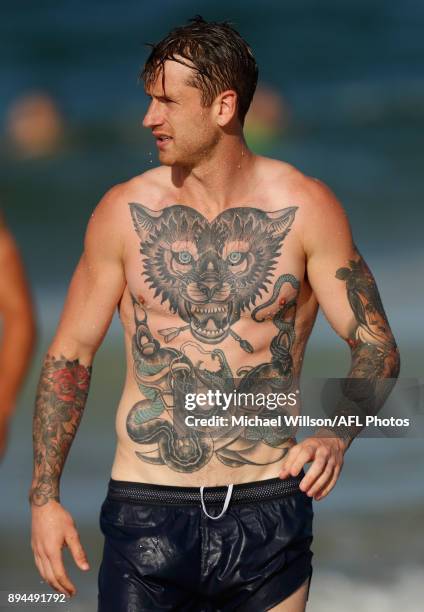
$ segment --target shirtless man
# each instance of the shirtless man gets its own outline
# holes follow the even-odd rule
[[[118,307],[126,341],[127,375],[116,419],[118,443],[107,497],[102,507],[101,524],[106,541],[99,577],[99,611],[106,612],[153,610],[273,610],[299,612],[305,609],[311,572],[312,499],[321,500],[333,489],[355,430],[320,431],[300,443],[284,427],[184,427],[185,397],[208,390],[290,391],[299,377],[305,347],[320,304],[335,331],[349,344],[352,354],[351,378],[366,377],[371,389],[379,379],[397,377],[399,356],[371,273],[354,245],[346,215],[330,189],[287,164],[255,155],[245,146],[243,122],[257,83],[257,67],[248,45],[229,25],[212,23],[196,18],[155,45],[142,73],[151,102],[143,123],[155,136],[161,166],[111,189],[101,200],[88,224],[83,255],[74,274],[58,330],[49,348],[41,374],[34,418],[34,475],[30,496],[33,520],[32,545],[39,574],[56,590],[73,596],[75,589],[62,564],[61,549],[67,545],[81,570],[90,569],[71,516],[60,504],[58,481],[82,415],[88,391],[93,358]],[[199,413],[216,415],[218,406],[208,400]],[[305,476],[303,465],[312,462]]]
[[[0,336],[0,460],[4,457],[6,450],[9,424],[16,405],[17,398],[29,366],[35,343],[36,329],[32,301],[21,258],[15,240],[4,222],[0,212],[0,327],[1,331]]]

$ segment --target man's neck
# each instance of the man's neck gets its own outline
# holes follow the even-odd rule
[[[252,173],[256,157],[248,148],[243,138],[233,136],[225,138],[225,143],[219,143],[211,154],[193,167],[174,166],[172,169],[173,181],[179,191],[179,201],[188,203],[195,204],[211,214],[217,214],[235,203],[242,203],[248,192],[248,185],[252,178]]]

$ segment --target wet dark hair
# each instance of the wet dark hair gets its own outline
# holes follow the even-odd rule
[[[198,88],[201,92],[203,106],[210,106],[217,95],[228,89],[234,90],[238,97],[237,115],[242,125],[255,91],[258,77],[258,68],[250,47],[235,29],[227,22],[207,22],[198,14],[185,25],[175,28],[159,43],[149,45],[152,49],[140,76],[147,88],[153,85],[166,60],[173,60],[188,66],[196,72],[187,84]]]

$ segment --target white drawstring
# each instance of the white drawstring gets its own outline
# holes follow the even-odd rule
[[[201,502],[203,510],[206,516],[211,519],[215,520],[221,518],[225,513],[229,505],[232,493],[233,488],[233,484],[229,484],[228,487],[223,507],[221,512],[219,515],[213,516],[208,513],[206,509],[204,500],[203,496],[204,486],[200,487]]]

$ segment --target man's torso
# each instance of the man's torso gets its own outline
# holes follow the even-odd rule
[[[279,407],[271,412],[265,404],[261,407],[249,405],[250,394],[273,398],[296,391],[304,352],[317,312],[317,302],[305,273],[305,258],[298,219],[302,213],[302,202],[290,188],[278,189],[272,180],[253,192],[247,203],[236,202],[217,214],[208,214],[202,206],[176,200],[166,173],[160,168],[154,190],[145,189],[134,183],[122,211],[125,246],[125,270],[126,286],[119,305],[120,318],[124,329],[127,360],[127,377],[116,419],[118,443],[112,474],[113,479],[188,486],[248,482],[277,476],[282,459],[295,441],[286,427],[242,425],[239,417],[259,415],[260,419],[285,414],[286,410]],[[191,412],[184,407],[187,394],[201,394],[210,389],[228,395],[235,391],[245,401],[226,409],[211,401]],[[212,418],[206,426],[197,417]],[[184,424],[187,415],[192,416],[191,425]],[[226,417],[225,424],[216,417]]]

